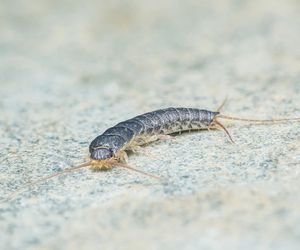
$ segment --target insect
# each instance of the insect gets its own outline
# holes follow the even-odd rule
[[[106,170],[115,167],[121,167],[135,171],[154,178],[160,179],[160,177],[141,171],[126,164],[128,156],[126,152],[130,150],[134,152],[144,145],[154,141],[166,138],[169,135],[184,132],[182,131],[221,129],[226,133],[231,142],[234,142],[226,127],[219,121],[223,119],[248,122],[263,123],[271,123],[293,121],[300,121],[300,118],[278,119],[263,120],[251,119],[247,119],[223,115],[219,111],[223,105],[215,112],[202,109],[190,108],[170,108],[162,109],[146,113],[125,121],[119,123],[112,127],[108,128],[105,132],[98,136],[91,142],[89,147],[90,157],[88,161],[77,166],[71,167],[65,170],[43,178],[35,182],[29,184],[24,187],[28,187],[56,176],[82,168],[87,167],[97,170]],[[13,197],[21,191],[17,191],[10,197]]]

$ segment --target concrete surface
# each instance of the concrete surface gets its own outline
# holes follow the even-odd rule
[[[300,4],[297,0],[279,1],[139,1],[21,1],[2,0],[0,6],[0,197],[4,198],[27,183],[85,160],[89,142],[97,135],[116,123],[146,111],[169,106],[183,106],[216,109],[226,96],[230,99],[223,112],[240,116],[262,118],[300,116]],[[121,169],[104,172],[93,172],[88,169],[65,175],[29,189],[10,202],[0,204],[0,249],[223,249],[300,249],[300,123],[270,125],[230,124],[226,122],[236,143],[230,144],[222,131],[205,131],[178,136],[171,140],[153,143],[147,147],[148,154],[131,155],[129,163],[143,170],[167,178],[168,182],[164,184],[140,175]]]

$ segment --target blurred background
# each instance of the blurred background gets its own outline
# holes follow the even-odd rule
[[[275,1],[269,0],[185,0],[146,1],[142,0],[81,1],[75,0],[0,0],[0,197],[4,197],[25,184],[84,160],[89,142],[111,125],[144,112],[172,106],[194,107],[215,110],[225,98],[229,100],[222,112],[238,116],[260,118],[300,116],[300,2],[296,0]],[[157,157],[134,155],[130,158],[131,163],[145,171],[168,177],[170,184],[163,186],[152,180],[116,169],[103,173],[95,173],[88,170],[72,174],[43,184],[23,194],[16,201],[0,206],[0,249],[76,249],[80,248],[125,249],[298,249],[300,244],[299,183],[299,123],[286,125],[262,126],[239,125],[229,126],[237,144],[231,145],[221,131],[193,133],[149,146],[149,150]]]

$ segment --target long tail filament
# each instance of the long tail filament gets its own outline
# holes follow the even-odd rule
[[[255,119],[243,118],[228,116],[220,114],[216,116],[212,124],[214,124],[222,128],[228,136],[231,142],[234,142],[230,134],[224,125],[217,120],[216,118],[220,119],[219,118],[227,120],[232,120],[244,122],[250,122],[265,124],[276,123],[287,122],[291,122],[300,121],[300,118],[291,118],[273,119]]]
[[[254,119],[242,118],[229,116],[223,115],[219,114],[221,115],[217,115],[218,118],[229,120],[233,120],[245,122],[263,123],[274,123],[287,122],[300,121],[300,118],[291,118],[273,119]]]
[[[215,119],[214,119],[213,123],[218,126],[222,128],[227,135],[231,142],[234,143],[234,142],[232,138],[232,137],[229,132],[224,125]]]

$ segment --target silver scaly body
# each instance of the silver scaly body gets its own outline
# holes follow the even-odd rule
[[[211,124],[216,116],[220,113],[200,109],[190,108],[167,108],[146,113],[125,121],[121,122],[114,126],[108,129],[102,134],[94,139],[91,143],[89,148],[91,156],[91,159],[98,160],[102,160],[116,156],[121,151],[130,149],[131,145],[141,145],[159,139],[159,135],[166,135],[179,132],[191,130],[207,129]]]

